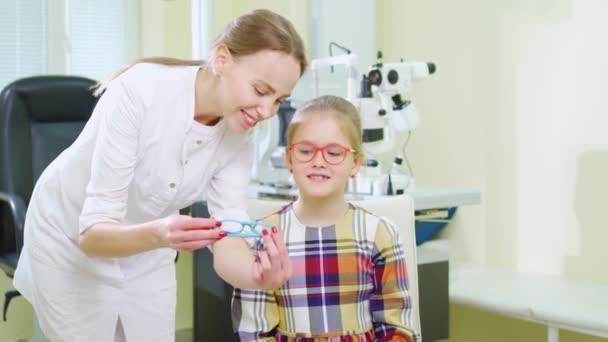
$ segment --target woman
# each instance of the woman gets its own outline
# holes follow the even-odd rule
[[[264,235],[268,248],[255,259],[241,239],[223,238],[227,233],[217,229],[222,218],[246,219],[246,189],[252,164],[254,143],[251,127],[275,114],[281,101],[287,98],[307,66],[302,40],[288,20],[267,10],[258,10],[233,20],[215,42],[207,62],[164,59],[144,59],[124,68],[98,90],[103,93],[89,121],[76,141],[50,164],[38,180],[30,201],[25,226],[25,241],[15,276],[15,287],[32,303],[43,332],[52,341],[173,341],[176,292],[174,256],[176,250],[190,251],[214,244],[216,271],[229,282],[238,287],[273,288],[281,285],[291,274],[291,266],[281,236],[273,233]],[[212,219],[194,218],[176,213],[198,200],[205,191]]]

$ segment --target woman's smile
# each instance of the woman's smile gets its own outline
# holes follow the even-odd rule
[[[241,112],[243,121],[246,126],[252,128],[250,127],[254,127],[257,123],[257,120],[245,111],[241,109],[240,112]]]

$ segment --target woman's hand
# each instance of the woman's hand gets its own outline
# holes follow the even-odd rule
[[[174,215],[160,220],[159,233],[163,247],[169,247],[181,251],[193,251],[207,246],[228,235],[225,231],[214,229],[221,226],[221,222],[214,219],[193,217],[184,215]]]
[[[269,289],[274,289],[282,286],[292,275],[292,265],[285,245],[281,234],[276,227],[272,227],[272,233],[265,229],[263,231],[263,240],[265,248],[259,251],[258,256],[255,260],[253,266],[253,279],[260,288]]]

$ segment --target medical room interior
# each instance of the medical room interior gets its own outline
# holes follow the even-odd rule
[[[585,342],[608,341],[608,225],[601,214],[608,191],[608,107],[604,94],[608,77],[607,2],[602,0],[459,0],[220,0],[1,0],[0,5],[0,89],[23,77],[65,74],[103,80],[122,65],[137,58],[158,56],[204,59],[214,38],[232,18],[258,8],[270,9],[290,19],[303,38],[311,65],[282,109],[285,114],[315,95],[336,94],[359,103],[364,129],[380,129],[384,137],[364,144],[376,162],[367,164],[349,187],[353,200],[374,202],[403,192],[410,199],[385,205],[386,217],[395,216],[416,263],[417,319],[424,342],[538,341]],[[181,252],[177,261],[176,341],[219,341],[215,331],[229,328],[229,289],[211,271],[209,251]],[[280,115],[256,128],[256,162],[249,191],[250,198],[285,201],[295,192],[280,161],[285,115]],[[14,235],[6,217],[1,219],[0,296],[4,311],[0,326],[0,341],[43,341],[30,304],[13,289],[11,266],[6,264],[6,254],[15,253]],[[0,157],[6,154],[4,108],[0,107]],[[367,78],[374,94],[361,99],[360,81]],[[0,178],[7,172],[6,159],[0,159]],[[7,190],[6,179],[0,179],[0,194]],[[9,210],[4,202],[0,215],[8,215]],[[386,187],[390,173],[393,187]],[[384,106],[389,112],[377,115]]]

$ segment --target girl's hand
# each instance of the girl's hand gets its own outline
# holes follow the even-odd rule
[[[263,231],[263,239],[265,248],[258,253],[258,258],[254,261],[253,268],[253,279],[260,287],[268,290],[280,287],[292,276],[292,265],[288,255],[287,247],[285,245],[281,234],[276,227],[272,227],[272,233],[265,229]]]
[[[185,215],[173,215],[160,220],[159,233],[162,247],[169,247],[181,251],[193,251],[205,247],[226,236],[228,234],[224,231],[214,229],[221,226],[221,222],[214,219],[204,218],[195,218]]]

